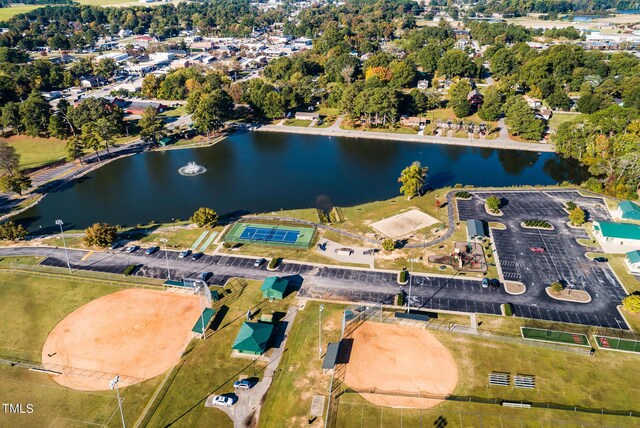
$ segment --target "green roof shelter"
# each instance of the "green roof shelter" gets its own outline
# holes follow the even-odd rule
[[[288,280],[274,276],[265,279],[260,289],[262,291],[264,299],[265,298],[282,300],[285,296],[289,285]]]
[[[628,200],[619,203],[618,206],[617,213],[621,219],[640,220],[640,207],[634,203]]]
[[[270,323],[258,322],[244,322],[239,331],[231,348],[243,354],[259,355],[263,354],[267,349],[269,341],[274,329],[274,325]]]
[[[594,221],[593,225],[594,232],[597,237],[599,235],[605,238],[607,242],[624,243],[629,244],[640,243],[640,225],[628,223],[618,223],[606,221],[599,221],[601,222]]]

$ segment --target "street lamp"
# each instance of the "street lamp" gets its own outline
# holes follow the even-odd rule
[[[56,221],[55,219],[55,224],[59,226],[61,232],[63,243],[64,248],[67,262],[67,265],[69,269],[69,272],[72,273],[72,269],[71,268],[65,239],[63,229],[63,221],[59,219],[57,219]]]
[[[167,275],[167,279],[171,279],[170,276],[169,263],[168,258],[167,245],[167,241],[169,241],[165,238],[160,238],[162,239],[158,240],[164,244],[164,248],[166,263]]]
[[[409,274],[409,290],[407,302],[407,313],[410,313],[411,293],[412,287],[413,267],[413,263],[415,262],[415,258],[408,259],[411,263],[411,268]]]
[[[120,379],[119,375],[116,375],[114,379],[111,380],[110,385],[110,389],[115,389],[116,391],[121,417],[122,424],[123,428],[127,428],[126,427],[122,406],[122,402],[120,398],[118,387],[118,383]]]
[[[319,349],[318,347],[319,356],[318,358],[320,359],[322,355],[321,328],[321,316],[322,312],[324,309],[324,305],[322,304],[320,304],[319,309],[319,321],[318,325],[319,329]]]

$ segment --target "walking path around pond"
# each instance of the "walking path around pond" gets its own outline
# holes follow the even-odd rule
[[[511,140],[503,122],[499,137],[493,140],[479,139],[469,139],[444,136],[430,136],[384,132],[349,130],[340,128],[344,116],[340,116],[332,126],[326,128],[310,127],[286,126],[282,120],[276,124],[268,125],[253,124],[245,125],[249,130],[265,132],[276,132],[338,137],[361,138],[412,142],[464,146],[499,149],[532,151],[539,152],[555,152],[555,147],[550,144],[521,142]]]

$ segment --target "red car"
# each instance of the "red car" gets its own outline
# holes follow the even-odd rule
[[[530,249],[532,252],[539,253],[544,253],[545,251],[545,249],[541,247],[530,247]]]

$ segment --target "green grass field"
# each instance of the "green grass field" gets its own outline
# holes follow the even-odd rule
[[[75,279],[43,278],[22,273],[0,272],[0,302],[0,355],[5,358],[14,358],[39,362],[41,358],[41,350],[46,338],[55,325],[69,313],[90,301],[121,289],[113,286],[85,282]],[[90,424],[106,424],[116,409],[117,402],[112,391],[92,393],[76,391],[58,385],[48,375],[29,371],[23,368],[0,365],[0,396],[13,403],[32,403],[35,411],[30,415],[3,415],[2,422],[3,426],[86,426]],[[133,422],[160,380],[156,378],[122,389],[121,393],[127,403],[124,408],[126,420]],[[120,419],[113,419],[108,426],[118,426]]]
[[[29,12],[43,6],[41,5],[23,5],[19,6],[6,7],[0,8],[0,22],[9,20],[9,19],[18,14],[21,14]]]
[[[640,353],[640,342],[636,340],[623,339],[610,337],[602,336],[595,335],[594,337],[599,348],[602,349],[608,349]]]
[[[522,337],[528,339],[562,343],[571,345],[590,346],[588,338],[586,335],[579,333],[571,333],[560,331],[549,330],[526,327],[522,327],[521,330]]]
[[[259,420],[259,427],[275,428],[306,425],[313,395],[327,395],[331,375],[323,374],[321,368],[321,361],[318,357],[318,338],[319,302],[310,302],[306,304],[304,310],[299,310],[289,336],[287,344],[288,352],[284,353],[279,370],[266,397]],[[325,304],[322,315],[323,337],[323,349],[326,349],[326,343],[339,340],[340,330],[340,325],[343,307],[339,305]],[[316,422],[313,426],[320,426]]]
[[[639,357],[632,354],[598,352],[593,356],[574,356],[547,349],[489,341],[469,336],[440,333],[434,333],[452,354],[458,366],[460,379],[454,395],[488,398],[502,398],[517,401],[545,402],[615,410],[637,409],[636,395],[640,393],[640,387],[629,374],[640,361]],[[604,425],[611,427],[635,427],[639,419],[554,410],[529,409],[525,410],[504,408],[496,405],[464,403],[447,401],[430,410],[422,411],[375,406],[363,400],[358,394],[347,393],[339,399],[337,427],[357,427],[394,426],[413,427],[440,426],[432,424],[441,417],[447,422],[447,427],[491,427],[498,426],[539,427]],[[305,309],[299,312],[289,336],[288,351],[284,354],[282,364],[266,397],[259,423],[260,427],[306,426],[312,395],[327,395],[330,377],[321,373],[321,361],[317,357],[318,302],[307,302]],[[487,374],[492,371],[532,374],[536,376],[537,390],[504,389],[497,387],[487,387]],[[323,321],[323,344],[339,339],[342,306],[324,302]],[[325,418],[320,418],[310,426],[322,426]],[[572,364],[565,364],[568,356]],[[500,321],[504,317],[492,317]]]
[[[576,120],[583,116],[582,114],[578,114],[562,113],[554,112],[551,118],[548,123],[549,128],[556,131],[561,124],[565,122]]]
[[[10,145],[14,147],[20,156],[20,165],[24,168],[34,168],[42,166],[64,159],[66,155],[65,148],[65,141],[53,138],[45,138],[31,137],[24,135],[20,135],[4,139]]]
[[[194,341],[183,358],[184,362],[163,391],[162,397],[154,404],[147,420],[150,427],[173,426],[232,427],[232,421],[221,410],[204,407],[204,401],[208,395],[215,393],[219,394],[233,392],[233,383],[242,374],[252,377],[261,377],[264,364],[259,362],[255,365],[251,359],[230,358],[231,346],[249,308],[257,314],[285,313],[293,298],[293,294],[283,300],[270,302],[262,298],[259,289],[261,281],[244,281],[232,280],[235,285],[226,289],[233,290],[223,301],[228,309],[218,328],[203,341]],[[291,348],[290,342],[286,347]]]

